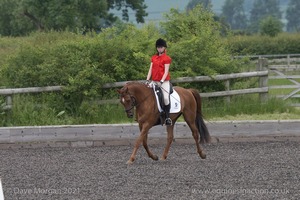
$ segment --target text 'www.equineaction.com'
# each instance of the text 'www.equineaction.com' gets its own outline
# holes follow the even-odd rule
[[[258,188],[248,189],[239,188],[237,189],[192,189],[192,194],[253,194],[258,195],[275,194],[288,194],[291,192],[287,189],[256,189]]]

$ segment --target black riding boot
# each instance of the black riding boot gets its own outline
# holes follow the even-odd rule
[[[166,104],[164,111],[165,109],[165,119],[166,117],[165,121],[165,125],[167,126],[171,126],[172,125],[172,121],[170,117],[169,118],[170,110],[170,104],[168,104],[167,106]]]

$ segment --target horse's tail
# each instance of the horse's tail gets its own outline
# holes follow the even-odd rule
[[[196,123],[199,131],[200,137],[200,143],[209,143],[211,140],[211,138],[208,130],[203,118],[202,111],[201,99],[200,95],[198,91],[194,89],[190,89],[197,103],[197,110]]]

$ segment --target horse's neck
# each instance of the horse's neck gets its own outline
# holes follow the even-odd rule
[[[152,94],[152,90],[150,88],[144,87],[137,87],[133,88],[133,94],[137,102],[137,104],[141,104],[145,101],[150,98]]]

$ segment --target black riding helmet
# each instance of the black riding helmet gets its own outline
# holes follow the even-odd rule
[[[156,48],[159,47],[166,47],[167,49],[167,45],[166,41],[160,38],[156,41]]]

